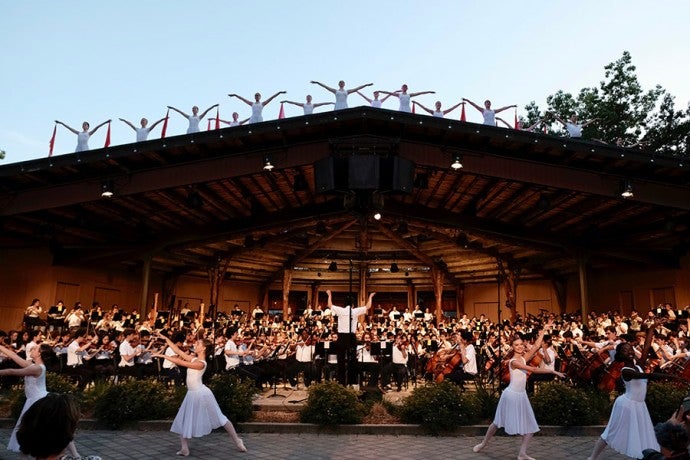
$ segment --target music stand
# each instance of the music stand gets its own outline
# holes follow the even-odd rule
[[[163,329],[168,323],[169,315],[170,311],[157,311],[156,319],[154,323],[154,329]]]
[[[274,374],[272,377],[273,383],[272,381],[274,393],[266,397],[268,398],[279,397],[283,398],[287,398],[287,395],[277,394],[277,385],[278,375]],[[283,350],[284,345],[280,345],[268,356],[267,360],[272,361],[277,360],[277,356],[281,353],[278,352]]]

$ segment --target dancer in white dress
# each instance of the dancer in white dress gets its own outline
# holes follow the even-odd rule
[[[92,135],[101,127],[111,122],[110,119],[98,125],[92,130],[89,131],[90,124],[87,121],[83,122],[82,127],[83,130],[80,132],[73,128],[58,120],[55,120],[55,123],[63,126],[78,136],[78,142],[76,147],[75,152],[87,151],[89,150],[88,141],[91,135]]]
[[[230,97],[235,97],[239,99],[249,105],[252,109],[252,114],[250,118],[248,123],[255,123],[263,121],[262,111],[264,107],[270,103],[276,97],[281,94],[286,94],[286,91],[279,91],[267,99],[262,104],[261,99],[261,94],[257,92],[255,95],[255,100],[256,101],[252,102],[238,95],[233,93],[228,95]]]
[[[374,99],[371,99],[359,91],[357,91],[357,95],[358,94],[368,102],[369,102],[370,106],[376,108],[380,108],[382,107],[382,103],[386,101],[391,95],[389,94],[384,97],[381,99],[379,99],[380,92],[378,91],[374,91],[373,93]]]
[[[411,98],[414,97],[425,94],[435,94],[435,91],[424,91],[412,93],[407,93],[408,87],[406,84],[403,84],[400,90],[394,92],[380,91],[380,92],[391,96],[398,97],[400,104],[399,111],[411,113]]]
[[[496,114],[508,109],[517,107],[517,105],[511,105],[507,106],[494,110],[491,109],[491,101],[487,99],[484,103],[484,108],[481,107],[468,99],[464,98],[461,100],[468,103],[481,112],[484,120],[483,124],[492,126],[496,126],[496,120],[495,116]]]
[[[306,103],[301,103],[292,101],[284,100],[280,102],[298,106],[303,108],[304,115],[308,115],[313,114],[313,110],[321,106],[330,105],[334,105],[334,102],[312,103],[312,95],[306,95]]]
[[[413,103],[431,115],[435,117],[443,118],[446,115],[461,105],[462,105],[462,101],[446,110],[441,110],[442,105],[440,101],[435,102],[435,110],[432,110],[426,107],[422,104],[413,100]]]
[[[348,109],[347,99],[348,95],[358,91],[366,87],[374,85],[372,83],[364,84],[352,89],[348,90],[345,89],[345,83],[342,79],[338,84],[338,89],[333,88],[326,85],[320,82],[316,81],[311,81],[312,84],[315,84],[320,86],[334,94],[336,99],[334,109],[335,110]]]
[[[514,355],[508,364],[510,371],[510,385],[502,392],[493,422],[489,427],[482,442],[473,447],[474,452],[480,452],[490,440],[499,428],[503,427],[508,435],[519,434],[523,437],[517,460],[535,460],[527,452],[528,445],[534,433],[539,430],[533,411],[526,392],[527,372],[542,373],[552,373],[564,379],[565,375],[554,370],[525,365],[541,347],[545,330],[541,330],[535,343],[527,353],[523,340],[517,336],[512,341],[512,348]],[[545,326],[550,329],[550,323]]]
[[[11,434],[7,449],[13,452],[20,453],[20,446],[16,437],[23,415],[34,403],[48,394],[46,387],[46,369],[45,362],[51,359],[55,354],[49,344],[42,344],[31,349],[29,358],[33,361],[26,360],[17,355],[14,351],[0,344],[0,353],[11,359],[21,367],[18,369],[6,369],[0,370],[0,376],[5,375],[20,376],[24,376],[26,401],[14,429]],[[73,442],[70,442],[67,447],[73,457],[79,458],[80,457]]]
[[[188,134],[195,133],[201,131],[199,126],[200,122],[207,114],[211,109],[219,106],[219,104],[214,104],[203,112],[201,115],[198,114],[199,110],[198,106],[192,106],[192,115],[189,115],[182,111],[172,106],[167,106],[167,108],[173,110],[177,112],[188,120],[189,124],[188,128],[186,132]]]
[[[251,119],[247,118],[243,120],[239,120],[239,115],[237,112],[233,112],[232,116],[233,120],[232,121],[228,121],[221,119],[219,119],[219,121],[232,127],[240,126],[246,123]]]
[[[584,123],[578,123],[578,119],[577,114],[573,113],[568,121],[561,120],[561,118],[554,114],[555,120],[562,124],[568,133],[570,138],[582,138],[582,129],[597,120],[594,118]]]
[[[242,440],[237,434],[232,424],[222,412],[211,390],[202,383],[202,377],[206,368],[206,350],[209,345],[205,340],[197,340],[194,347],[196,356],[185,353],[170,339],[160,334],[156,334],[157,338],[164,339],[168,345],[177,356],[170,356],[160,353],[153,354],[154,356],[166,359],[179,366],[187,368],[186,382],[188,390],[180,408],[172,424],[171,431],[180,435],[181,449],[176,453],[181,456],[189,456],[189,439],[193,437],[201,437],[206,435],[216,428],[223,427],[240,452],[247,451]]]
[[[149,127],[147,127],[148,121],[145,117],[140,120],[141,126],[140,128],[135,127],[132,122],[122,118],[118,119],[123,122],[132,128],[136,133],[136,142],[146,141],[149,133],[160,123],[165,120],[165,117],[155,122]]]
[[[647,380],[672,379],[682,380],[682,377],[658,373],[644,373],[641,367],[635,364],[635,353],[631,343],[623,342],[616,347],[615,361],[624,363],[621,374],[625,387],[625,393],[616,398],[607,426],[595,445],[589,460],[596,460],[607,445],[618,452],[633,458],[642,458],[642,450],[649,449],[659,450],[659,445],[656,439],[654,428],[645,401],[647,386]]]

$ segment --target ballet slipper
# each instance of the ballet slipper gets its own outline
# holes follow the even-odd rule
[[[483,440],[482,442],[474,446],[472,450],[476,453],[480,452],[485,446],[486,444]]]
[[[177,456],[189,456],[189,450],[182,449],[178,451],[176,453]]]
[[[243,452],[247,452],[247,449],[244,444],[242,439],[238,437],[235,441],[236,446],[238,451]]]

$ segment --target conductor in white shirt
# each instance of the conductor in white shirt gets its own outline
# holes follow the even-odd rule
[[[366,305],[354,308],[352,307],[353,299],[348,298],[346,307],[335,306],[332,302],[332,294],[330,290],[327,290],[327,306],[338,319],[338,340],[336,344],[338,361],[338,383],[345,385],[348,379],[346,377],[349,373],[349,379],[355,382],[358,374],[354,368],[356,364],[355,354],[357,325],[360,316],[364,315],[371,306],[375,291],[369,295]]]

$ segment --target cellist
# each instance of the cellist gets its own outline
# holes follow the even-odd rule
[[[474,335],[469,330],[463,330],[460,332],[456,333],[456,343],[459,345],[457,351],[459,355],[458,364],[447,376],[448,379],[462,386],[465,381],[474,380],[478,372],[476,357],[476,351],[473,344]]]

